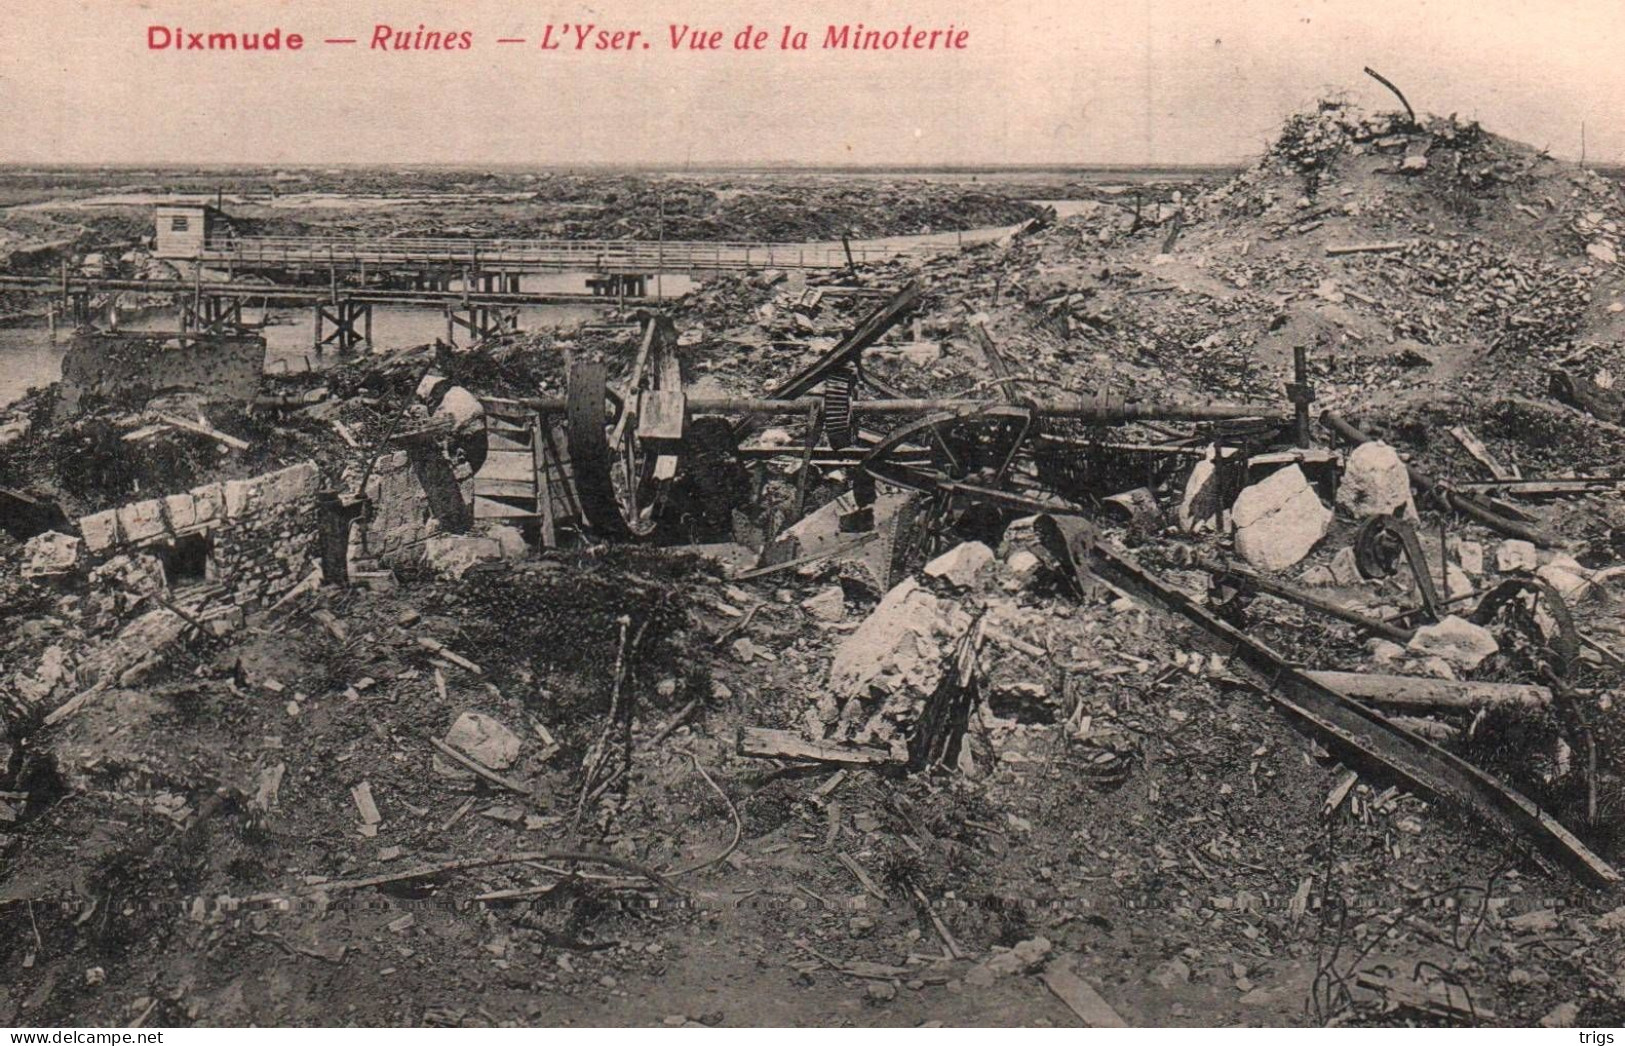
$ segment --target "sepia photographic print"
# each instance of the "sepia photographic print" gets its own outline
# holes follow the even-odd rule
[[[1173,1027],[1367,1035],[1499,1028],[1605,1046],[1625,1020],[1625,385],[1625,6],[1461,0],[894,0],[7,0],[0,8],[0,1021],[11,1044],[188,1044],[338,1027],[424,1039],[522,1029],[1032,1028],[1138,1038]]]

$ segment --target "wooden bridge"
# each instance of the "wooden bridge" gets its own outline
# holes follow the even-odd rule
[[[0,290],[21,290],[54,293],[64,298],[129,291],[149,295],[169,295],[201,301],[209,299],[232,299],[250,305],[304,306],[330,303],[342,298],[365,304],[438,307],[478,305],[504,307],[571,305],[643,304],[653,299],[635,295],[623,295],[608,302],[603,294],[580,292],[418,288],[403,289],[345,286],[336,289],[317,285],[289,285],[258,282],[190,279],[148,279],[93,277],[64,274],[60,276],[24,276],[0,275]]]
[[[848,265],[886,261],[915,252],[902,246],[730,242],[724,241],[551,240],[432,238],[351,239],[318,237],[231,237],[210,237],[196,258],[203,263],[234,270],[285,269],[355,270],[460,269],[486,273],[585,272],[646,276],[658,273],[689,273],[740,272],[765,269],[834,270]]]

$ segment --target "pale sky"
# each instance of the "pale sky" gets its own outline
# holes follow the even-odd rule
[[[1625,161],[1625,4],[1617,0],[1066,0],[778,0],[454,0],[0,0],[0,162],[695,164],[722,163],[907,164],[1229,162],[1253,156],[1285,114],[1338,87],[1363,104],[1391,107],[1391,96],[1360,72],[1369,64],[1399,84],[1418,110],[1476,118],[1497,132],[1577,157],[1583,120],[1590,160]],[[968,28],[968,50],[942,53],[849,53],[818,50],[825,25],[851,22],[882,28]],[[298,54],[227,54],[147,50],[148,25],[180,26],[185,31],[298,31],[308,42]],[[580,22],[641,31],[653,47],[628,53],[542,52],[535,44],[546,25]],[[415,28],[472,31],[473,49],[449,53],[376,53],[367,48],[375,25]],[[748,23],[770,29],[774,48],[764,53],[670,51],[668,24],[726,29],[725,44]],[[814,48],[801,53],[776,50],[781,26],[808,29]],[[358,37],[354,46],[322,44],[328,37]],[[498,37],[524,37],[523,45],[497,45]]]

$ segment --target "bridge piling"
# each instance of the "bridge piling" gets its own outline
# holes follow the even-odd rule
[[[343,354],[364,345],[372,349],[372,304],[342,297],[330,305],[319,302],[314,305],[313,347],[319,356],[327,345],[332,344]],[[332,332],[324,334],[325,325],[331,322]],[[357,330],[358,321],[362,326],[362,330]]]
[[[446,309],[447,331],[446,342],[454,346],[458,344],[457,331],[466,331],[468,343],[472,344],[488,338],[519,331],[518,308],[495,305],[470,304],[462,305],[447,304]]]

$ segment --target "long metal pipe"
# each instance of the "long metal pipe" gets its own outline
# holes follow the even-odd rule
[[[1290,416],[1279,408],[1241,403],[1193,403],[1083,398],[1033,402],[1032,407],[1039,416],[1116,424],[1140,420],[1203,421],[1253,419],[1284,422]],[[724,396],[689,396],[686,401],[689,414],[734,414],[803,415],[811,408],[821,405],[821,397],[807,396],[785,399]],[[1009,405],[992,399],[923,398],[853,400],[854,414],[891,415],[915,415],[931,413],[969,413]],[[544,413],[562,413],[568,408],[564,397],[537,397],[518,400],[522,406]]]

